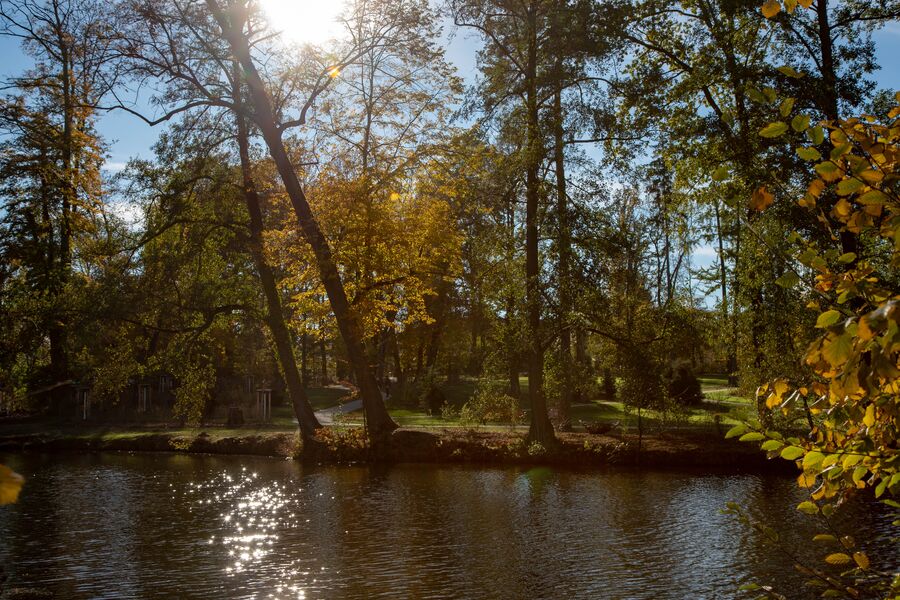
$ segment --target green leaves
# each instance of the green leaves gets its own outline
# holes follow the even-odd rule
[[[825,138],[824,131],[821,126],[815,126],[807,130],[807,134],[811,142],[815,145],[819,145],[823,143]]]
[[[822,157],[821,153],[814,147],[801,147],[796,150],[796,152],[801,159],[808,161],[816,161],[821,159]]]
[[[820,314],[818,318],[817,317],[816,328],[822,329],[830,327],[837,323],[841,317],[841,313],[836,310],[829,310]]]
[[[808,501],[804,501],[797,506],[797,510],[805,514],[810,515],[818,514],[819,510],[818,506],[814,502]]]
[[[761,449],[765,451],[773,451],[778,450],[784,446],[783,442],[776,440],[768,440],[761,445]]]
[[[779,137],[788,131],[788,125],[783,122],[779,121],[770,124],[760,130],[759,135],[766,138],[772,138]]]
[[[802,448],[795,446],[788,446],[782,450],[781,455],[782,458],[788,460],[795,460],[804,455],[804,451]]]
[[[865,186],[864,182],[858,179],[852,178],[850,179],[844,179],[838,184],[837,189],[838,194],[842,196],[847,196],[853,194]]]
[[[791,78],[798,79],[805,77],[805,73],[798,71],[788,65],[777,67],[777,71]]]
[[[812,468],[816,467],[823,462],[825,456],[822,452],[814,451],[807,452],[803,459],[802,463],[804,470],[808,470]]]
[[[790,289],[797,285],[800,281],[800,277],[793,271],[789,271],[782,275],[775,281],[776,285],[786,289]]]
[[[744,442],[760,441],[765,439],[765,435],[761,433],[757,432],[750,432],[743,435],[739,438],[739,441]]]
[[[713,172],[711,176],[713,181],[717,181],[717,182],[726,180],[730,174],[730,168],[726,165],[721,165]]]
[[[786,98],[781,104],[779,108],[780,113],[785,119],[789,116],[793,109],[795,102],[795,98]]]
[[[749,429],[748,425],[743,424],[739,424],[734,426],[726,433],[725,438],[730,439],[736,437],[741,436],[746,433]]]
[[[809,128],[810,122],[810,116],[801,114],[794,117],[791,122],[791,126],[793,130],[799,133],[805,131]]]
[[[837,164],[831,161],[819,162],[815,167],[815,171],[827,182],[834,181],[840,177],[840,170]]]

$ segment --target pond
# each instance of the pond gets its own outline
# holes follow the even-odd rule
[[[28,478],[18,504],[0,508],[0,560],[12,586],[45,586],[62,598],[714,598],[736,598],[738,586],[753,580],[771,583],[795,597],[812,596],[801,589],[802,577],[779,552],[719,510],[729,501],[737,501],[778,529],[790,548],[809,553],[812,524],[793,508],[803,497],[790,477],[774,475],[726,475],[641,471],[577,472],[544,468],[499,468],[420,465],[313,467],[275,459],[154,454],[2,455],[0,459]],[[875,544],[889,531],[890,516],[858,509],[845,511],[844,524]]]

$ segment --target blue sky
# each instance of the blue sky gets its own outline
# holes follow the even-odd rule
[[[104,114],[98,125],[100,133],[109,143],[108,164],[112,171],[120,168],[132,157],[150,157],[152,145],[163,127],[151,128],[135,117],[120,111]],[[900,90],[900,61],[896,60],[900,53],[900,23],[892,23],[874,35],[878,61],[882,68],[875,76],[880,88]],[[471,81],[474,74],[477,43],[467,31],[460,31],[453,35],[447,50],[448,57],[459,69],[460,75]],[[0,66],[0,77],[5,78],[22,72],[30,64],[15,39],[0,37],[0,56],[5,57]]]
[[[101,135],[109,144],[107,166],[110,171],[116,171],[122,168],[129,159],[135,157],[152,158],[151,148],[164,126],[152,128],[133,116],[120,111],[105,114],[99,121],[98,128]],[[894,22],[874,34],[877,60],[882,69],[874,75],[880,89],[900,90],[900,63],[897,59],[900,54],[900,22]],[[476,64],[475,59],[478,43],[470,31],[462,30],[454,32],[449,25],[444,32],[448,36],[447,57],[457,66],[460,75],[470,82],[474,80]],[[29,63],[15,39],[0,37],[0,55],[5,57],[0,66],[0,79],[23,72]],[[709,246],[700,246],[693,253],[692,260],[694,267],[707,266],[717,259],[715,249]]]

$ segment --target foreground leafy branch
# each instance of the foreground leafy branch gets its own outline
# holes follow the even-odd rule
[[[861,241],[858,252],[822,251],[815,242],[795,232],[790,235],[798,250],[796,260],[813,279],[816,295],[807,306],[818,312],[816,327],[822,332],[809,346],[803,359],[810,375],[806,381],[775,380],[757,389],[757,397],[769,415],[807,416],[812,427],[807,437],[790,437],[757,423],[737,425],[726,436],[757,443],[772,456],[794,461],[801,471],[797,483],[810,490],[810,499],[797,506],[801,512],[829,519],[838,505],[859,490],[871,490],[876,498],[895,509],[900,507],[895,499],[900,493],[900,446],[900,296],[896,276],[900,263],[900,205],[898,161],[900,157],[900,105],[888,112],[886,123],[871,115],[811,126],[803,114],[794,118],[794,133],[806,135],[811,143],[797,149],[798,156],[811,163],[815,175],[798,205],[813,213],[833,240],[848,232]],[[900,575],[875,572],[867,555],[852,539],[827,532],[815,537],[833,548],[823,559],[828,566],[846,569],[838,576],[816,577],[833,595],[855,597],[895,597],[900,591]],[[777,139],[790,131],[775,124],[765,127],[759,134]],[[761,422],[771,421],[761,414]]]
[[[0,463],[0,505],[10,504],[16,502],[24,481],[21,475],[13,471],[4,465]]]

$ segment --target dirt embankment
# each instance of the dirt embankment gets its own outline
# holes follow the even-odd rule
[[[636,436],[611,436],[580,433],[560,433],[556,447],[546,448],[536,444],[526,444],[521,432],[401,429],[394,432],[385,443],[373,448],[359,429],[324,429],[314,443],[300,444],[296,433],[271,432],[223,436],[201,432],[189,435],[160,432],[122,432],[112,435],[21,434],[4,436],[0,429],[0,451],[80,452],[87,451],[112,451],[173,452],[290,457],[316,463],[369,462],[461,463],[550,465],[580,467],[616,465],[656,468],[693,468],[742,471],[793,470],[793,463],[781,460],[769,460],[756,446],[708,435],[688,434],[643,437],[639,444]]]

